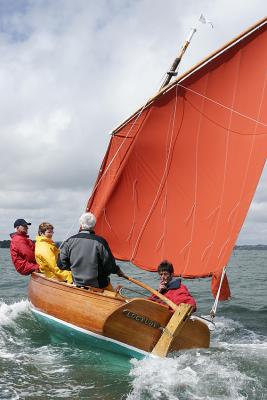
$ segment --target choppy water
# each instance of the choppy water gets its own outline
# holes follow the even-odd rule
[[[218,400],[263,400],[267,399],[267,316],[266,275],[267,252],[240,250],[235,252],[232,257],[228,274],[232,292],[232,301],[219,304],[219,315],[216,319],[216,328],[210,349],[186,351],[167,359],[146,359],[141,361],[133,360],[89,348],[85,343],[55,342],[50,336],[48,331],[35,320],[29,309],[27,298],[27,287],[28,279],[17,274],[11,264],[8,250],[0,249],[1,280],[0,285],[0,399],[49,399],[158,400],[189,400],[193,399]],[[197,297],[199,312],[207,315],[212,305],[212,301],[207,281],[194,280],[187,283],[191,291]],[[137,271],[131,268],[127,273],[156,287],[156,275]]]

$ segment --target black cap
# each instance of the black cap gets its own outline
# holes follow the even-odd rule
[[[17,219],[14,223],[14,228],[18,227],[19,226],[31,225],[31,223],[27,222],[23,219]]]

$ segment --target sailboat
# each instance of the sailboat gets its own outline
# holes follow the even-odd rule
[[[174,68],[168,73],[166,81],[158,93],[113,131],[109,145],[86,209],[94,213],[97,218],[96,233],[106,238],[116,259],[130,262],[140,269],[154,271],[162,259],[168,259],[173,263],[176,275],[185,278],[212,278],[212,287],[217,301],[230,297],[225,272],[226,267],[259,181],[267,155],[267,17],[256,24],[173,81]],[[158,304],[142,297],[130,298],[94,287],[85,289],[46,278],[43,274],[32,273],[28,295],[32,310],[36,316],[59,328],[88,337],[95,345],[137,357],[149,354],[164,357],[176,350],[205,347],[210,345],[209,323],[204,318],[194,315],[190,306],[183,304],[177,306],[150,287],[129,277],[131,281],[158,295],[165,304]],[[213,308],[212,317],[217,309]]]

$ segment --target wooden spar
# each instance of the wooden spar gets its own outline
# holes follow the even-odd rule
[[[160,91],[166,86],[168,85],[172,77],[177,75],[177,73],[176,71],[180,63],[183,56],[189,45],[192,38],[196,31],[195,27],[194,29],[193,27],[189,35],[189,36],[182,47],[179,54],[178,55],[175,59],[169,71],[166,73],[167,75],[163,83],[160,88]]]
[[[174,310],[177,310],[178,306],[166,297],[160,293],[149,286],[135,279],[128,276],[123,276],[124,278],[137,285],[147,290],[157,297]]]
[[[193,66],[168,85],[162,89],[158,92],[146,102],[143,106],[139,108],[129,117],[112,130],[111,134],[115,134],[119,130],[131,120],[137,116],[139,112],[145,109],[162,94],[166,91],[170,89],[178,83],[182,81],[195,71],[199,69],[209,62],[212,59],[218,56],[223,52],[240,40],[244,37],[252,33],[267,22],[267,17],[260,20],[255,24],[251,26],[240,34],[230,41],[225,43],[222,47],[211,53],[209,55]]]

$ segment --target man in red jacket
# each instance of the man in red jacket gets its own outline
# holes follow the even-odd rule
[[[174,278],[173,275],[174,270],[172,264],[166,260],[161,262],[158,268],[158,272],[160,276],[160,283],[158,291],[176,304],[178,305],[181,303],[189,304],[193,307],[193,311],[196,311],[196,302],[188,290],[186,286],[182,284],[180,278]],[[150,298],[150,300],[158,302],[163,303],[157,296],[153,295]]]
[[[29,239],[28,234],[28,226],[32,224],[27,222],[23,219],[17,219],[14,223],[15,233],[10,234],[11,238],[10,250],[12,261],[16,269],[20,274],[24,275],[28,275],[35,271],[39,271],[39,266],[35,260],[34,250],[35,246],[33,242]]]

